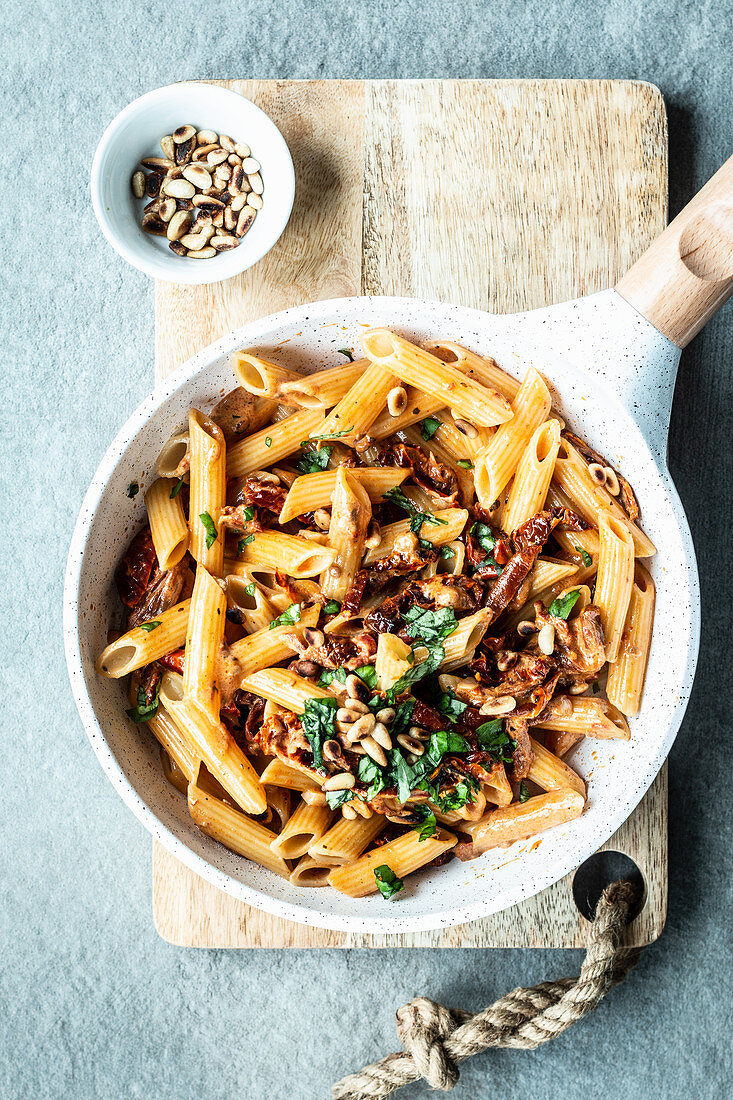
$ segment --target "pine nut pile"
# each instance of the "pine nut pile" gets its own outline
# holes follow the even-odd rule
[[[191,125],[184,125],[159,140],[164,157],[153,156],[141,158],[141,168],[133,173],[131,184],[134,198],[150,200],[142,210],[142,228],[146,233],[168,238],[170,249],[176,254],[191,259],[207,259],[237,247],[252,225],[258,212],[262,208],[264,187],[258,162],[247,145],[237,143],[229,136],[207,129],[197,130]]]

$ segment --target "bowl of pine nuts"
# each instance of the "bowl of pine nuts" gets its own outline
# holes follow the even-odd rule
[[[231,90],[204,83],[193,82],[171,85],[145,94],[126,107],[107,128],[97,148],[91,171],[91,196],[96,217],[107,240],[126,261],[152,277],[180,284],[207,284],[227,279],[252,267],[274,246],[288,223],[294,196],[294,168],[285,140],[271,119],[255,104]]]

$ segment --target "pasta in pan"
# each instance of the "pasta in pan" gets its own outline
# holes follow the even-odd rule
[[[418,346],[383,328],[362,335],[363,359],[308,376],[244,350],[232,358],[240,387],[207,413],[197,410],[151,462],[158,470],[145,495],[149,524],[134,540],[114,575],[126,618],[96,662],[100,676],[129,677],[130,715],[160,742],[166,777],[186,798],[196,826],[227,848],[304,888],[330,886],[350,897],[399,895],[406,874],[456,858],[463,860],[573,820],[586,805],[586,783],[563,757],[584,737],[629,740],[627,716],[638,713],[652,634],[655,585],[639,558],[653,554],[630,485],[552,412],[548,383],[533,368],[518,382],[492,361],[449,341]],[[233,433],[226,419],[241,393],[260,410],[251,431]]]

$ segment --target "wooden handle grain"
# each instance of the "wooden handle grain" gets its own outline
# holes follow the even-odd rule
[[[617,284],[616,291],[663,334],[683,349],[733,293],[733,156],[726,162]]]

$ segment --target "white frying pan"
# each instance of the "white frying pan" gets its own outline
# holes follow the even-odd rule
[[[110,780],[148,830],[195,872],[242,900],[284,918],[330,928],[375,933],[428,929],[483,917],[539,892],[580,864],[616,831],[646,792],[672,745],[691,691],[699,640],[699,595],[695,557],[684,512],[666,467],[667,432],[676,370],[681,350],[733,291],[733,158],[721,169],[613,291],[525,314],[497,316],[455,306],[400,298],[351,298],[298,307],[247,325],[199,353],[139,407],[111,445],[87,492],[72,540],[66,577],[64,627],[68,668],[77,705],[90,740]],[[641,714],[632,723],[632,740],[585,742],[571,761],[589,781],[589,807],[580,819],[544,834],[541,843],[521,842],[464,864],[457,861],[409,879],[397,902],[388,904],[379,896],[352,901],[328,889],[299,889],[229,852],[200,833],[189,819],[184,800],[164,781],[154,740],[126,719],[121,685],[96,678],[92,661],[103,646],[116,599],[110,580],[119,557],[143,519],[142,492],[131,502],[125,488],[133,478],[144,485],[161,444],[186,417],[191,405],[208,409],[234,382],[227,356],[240,347],[271,347],[287,339],[289,350],[314,366],[337,363],[336,348],[357,344],[364,324],[391,326],[411,339],[450,339],[493,357],[517,376],[533,363],[553,382],[568,423],[626,475],[639,496],[644,527],[660,550],[650,565],[658,591],[655,629]]]

